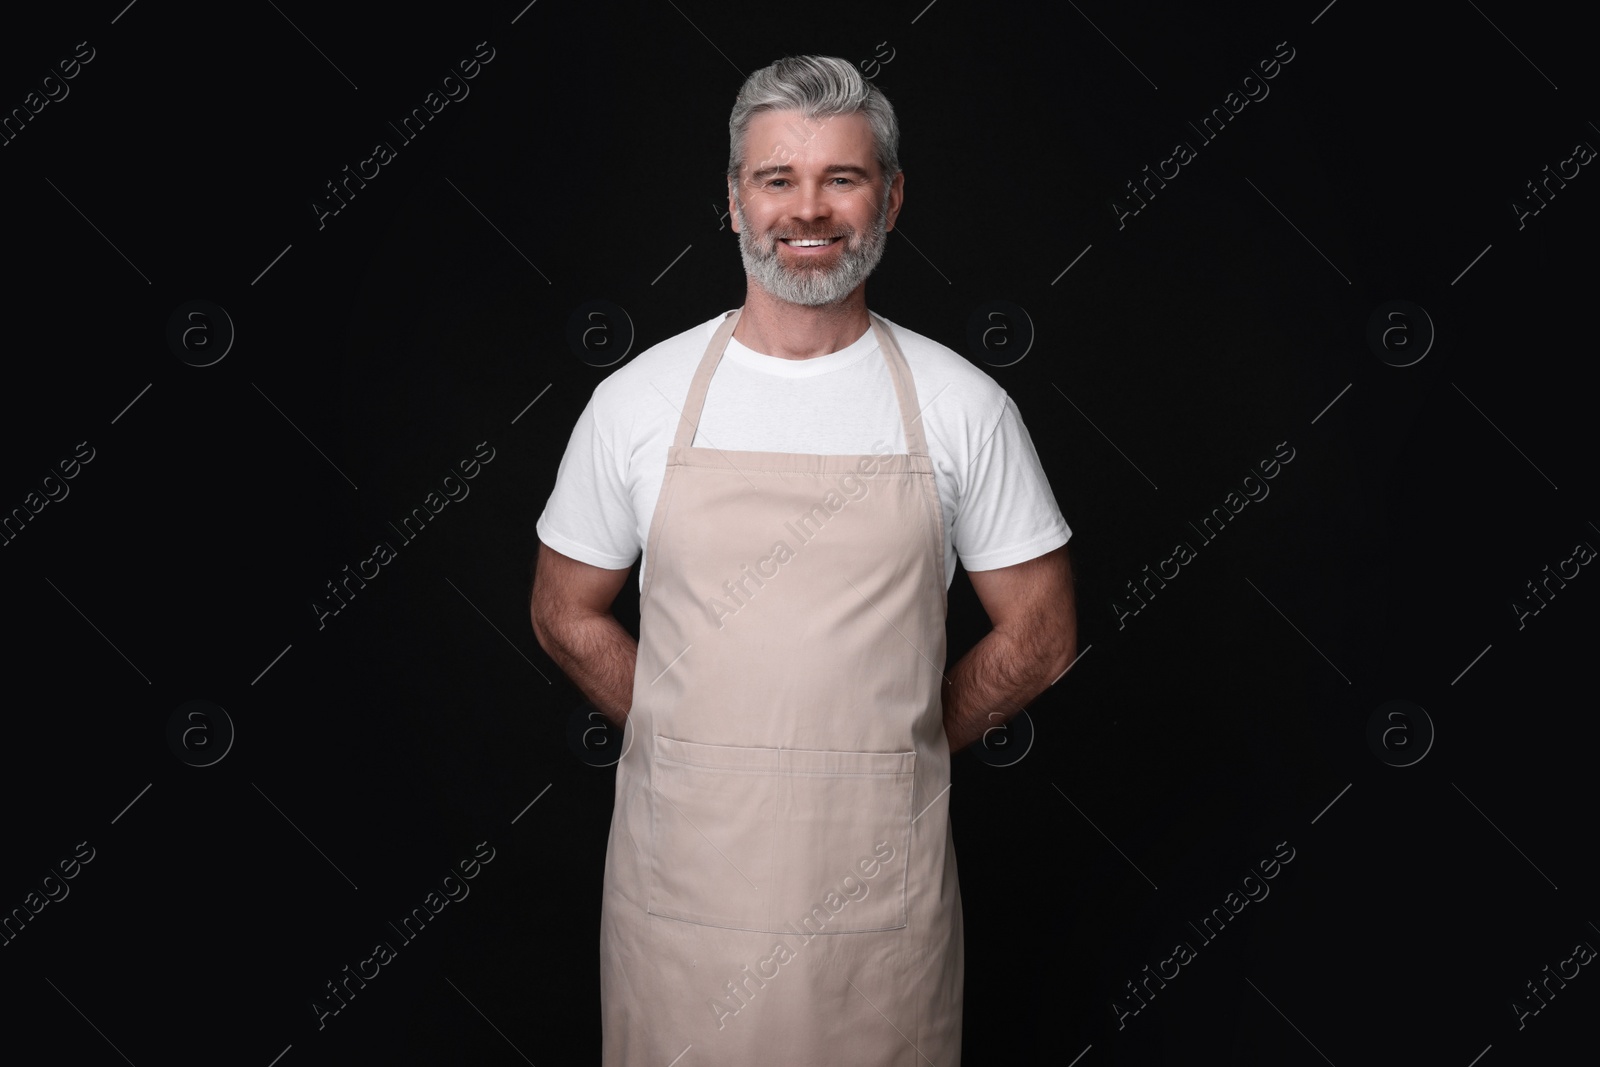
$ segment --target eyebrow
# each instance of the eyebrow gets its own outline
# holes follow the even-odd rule
[[[859,166],[846,164],[833,164],[824,168],[823,174],[853,174],[869,181],[872,177],[868,170]],[[766,177],[781,174],[794,174],[794,168],[787,164],[780,164],[761,168],[752,172],[750,181],[759,181]]]

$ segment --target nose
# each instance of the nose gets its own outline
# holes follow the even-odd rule
[[[793,208],[795,219],[805,222],[828,218],[831,212],[826,199],[822,194],[822,190],[813,184],[807,184],[802,186]]]

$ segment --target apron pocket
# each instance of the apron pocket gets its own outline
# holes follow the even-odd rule
[[[906,875],[911,829],[915,753],[756,748],[700,744],[658,736],[654,738],[651,879],[647,910],[650,914],[725,928],[780,933],[798,931],[837,933],[895,929],[906,927]]]

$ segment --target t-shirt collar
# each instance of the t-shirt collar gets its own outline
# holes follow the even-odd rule
[[[757,352],[741,344],[737,339],[730,337],[723,358],[737,365],[759,372],[782,377],[807,377],[844,369],[854,364],[877,350],[877,341],[870,323],[867,330],[855,341],[839,351],[805,359],[790,359]]]

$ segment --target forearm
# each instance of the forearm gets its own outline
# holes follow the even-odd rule
[[[542,647],[593,706],[621,730],[630,711],[637,654],[637,641],[609,612],[574,614],[546,622],[536,634]]]
[[[1075,652],[1070,637],[1065,646],[1050,644],[1025,631],[1021,636],[993,629],[956,663],[948,673],[948,683],[943,686],[943,720],[951,752],[955,752],[982,738],[987,730],[1002,725],[1053,683],[1066,668]]]

